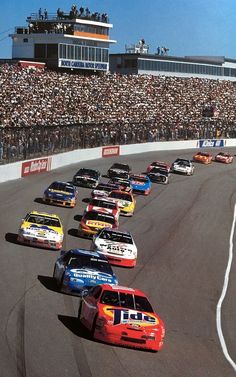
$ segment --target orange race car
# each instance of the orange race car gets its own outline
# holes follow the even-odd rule
[[[211,163],[213,158],[212,154],[211,154],[207,152],[200,152],[202,151],[198,152],[193,156],[193,161],[205,164],[209,164]]]

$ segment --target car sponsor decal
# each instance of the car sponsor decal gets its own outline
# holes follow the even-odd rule
[[[95,281],[100,281],[105,282],[112,283],[112,277],[105,273],[100,273],[96,271],[92,271],[88,269],[78,270],[80,269],[72,269],[71,272],[73,272],[74,277],[78,278],[94,280]],[[106,275],[108,276],[105,276]]]
[[[58,232],[47,226],[41,226],[34,224],[29,224],[31,225],[27,227],[25,226],[21,228],[25,229],[29,229],[35,231],[35,232],[43,234],[48,233],[52,233],[57,234]]]
[[[145,184],[145,182],[135,181],[131,181],[132,186],[133,185],[144,186]]]
[[[136,310],[126,309],[117,308],[109,306],[105,306],[103,309],[104,312],[107,316],[112,317],[113,321],[113,325],[126,324],[134,324],[142,326],[152,326],[158,324],[159,322],[157,317],[149,313],[137,311]]]
[[[86,223],[86,225],[93,227],[112,227],[112,225],[108,223],[100,221],[92,220],[87,220]]]

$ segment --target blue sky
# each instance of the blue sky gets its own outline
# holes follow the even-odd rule
[[[49,13],[56,13],[58,6],[67,13],[70,9],[72,4],[89,8],[91,12],[107,13],[113,26],[110,37],[117,40],[117,44],[111,48],[111,53],[125,52],[125,44],[132,44],[143,38],[149,46],[149,53],[155,53],[158,46],[164,46],[169,48],[169,55],[179,56],[192,55],[201,55],[224,56],[236,59],[236,24],[235,20],[236,10],[236,0],[120,0],[85,0],[79,3],[66,0],[51,1],[47,0],[1,0],[0,25],[0,58],[11,58],[11,39],[6,36],[13,31],[15,26],[27,26],[26,17],[33,13],[37,12],[39,8],[47,8]]]

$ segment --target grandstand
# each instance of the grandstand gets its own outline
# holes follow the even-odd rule
[[[144,52],[135,45],[133,48],[127,48],[125,53],[110,54],[110,69],[111,73],[128,74],[138,74],[157,75],[181,77],[194,77],[211,79],[215,79],[236,81],[236,59],[230,59],[223,56],[190,56],[180,57],[155,54],[149,54],[147,48]]]
[[[111,43],[117,43],[109,38],[109,32],[113,25],[109,23],[108,14],[91,13],[89,9],[80,8],[78,11],[76,5],[72,5],[70,12],[66,13],[58,8],[56,13],[52,14],[40,8],[37,13],[33,13],[26,19],[28,26],[16,27],[14,33],[9,36],[12,38],[12,59],[40,61],[46,63],[47,67],[56,69],[60,68],[91,71],[108,71],[109,67],[109,47]]]

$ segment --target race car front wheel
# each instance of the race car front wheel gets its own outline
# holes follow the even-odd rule
[[[96,329],[97,315],[97,313],[94,318],[93,323],[90,334],[92,339],[94,338],[95,331]]]

